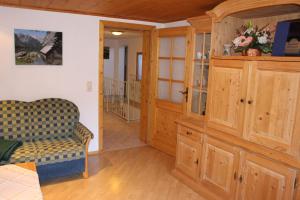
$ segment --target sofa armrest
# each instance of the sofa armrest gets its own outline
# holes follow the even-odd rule
[[[79,122],[78,121],[75,131],[75,135],[80,138],[81,142],[82,142],[82,144],[86,145],[88,141],[94,137],[93,133],[81,123]]]

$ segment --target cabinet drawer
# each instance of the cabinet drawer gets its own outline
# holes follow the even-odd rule
[[[201,135],[200,133],[189,128],[183,126],[179,126],[179,131],[178,129],[179,134],[187,137],[195,141],[200,141],[201,139]]]

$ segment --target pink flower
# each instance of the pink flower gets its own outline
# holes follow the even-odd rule
[[[236,38],[233,40],[233,43],[236,48],[237,47],[238,47],[243,40],[245,40],[245,37],[244,36],[240,36]]]
[[[242,37],[241,44],[240,42],[239,46],[243,47],[247,46],[252,43],[253,39],[253,37],[250,37],[252,36],[246,38],[245,36],[240,36]]]

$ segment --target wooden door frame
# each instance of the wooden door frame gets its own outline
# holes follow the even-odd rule
[[[100,20],[99,23],[99,58],[98,85],[99,89],[98,94],[99,105],[98,110],[98,136],[99,142],[98,146],[99,152],[103,151],[103,132],[104,128],[103,121],[104,120],[103,116],[104,112],[103,97],[103,89],[104,83],[103,85],[104,75],[104,60],[103,56],[104,46],[104,34],[105,28],[113,28],[125,30],[141,31],[143,34],[143,65],[141,87],[141,112],[140,117],[141,115],[140,123],[141,121],[140,132],[140,139],[148,144],[147,138],[148,132],[148,106],[149,102],[148,98],[150,90],[150,63],[150,59],[152,42],[152,33],[156,27],[154,26],[138,24],[125,23],[121,22],[108,21]]]

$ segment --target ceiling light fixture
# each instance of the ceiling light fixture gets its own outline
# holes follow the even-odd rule
[[[119,31],[112,31],[112,34],[116,36],[119,36],[123,34],[123,32]]]

